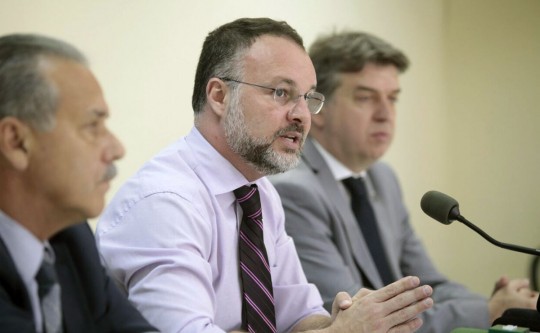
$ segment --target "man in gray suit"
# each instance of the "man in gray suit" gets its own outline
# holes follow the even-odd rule
[[[379,38],[365,33],[347,32],[319,38],[309,50],[318,77],[318,90],[327,97],[322,113],[313,116],[310,137],[306,142],[301,163],[297,168],[271,178],[281,197],[286,214],[286,230],[293,237],[308,280],[317,285],[328,309],[337,291],[344,290],[353,295],[361,287],[378,288],[406,275],[416,275],[434,288],[435,307],[421,316],[424,322],[421,332],[448,332],[455,327],[487,327],[509,307],[534,308],[538,295],[529,289],[527,280],[501,278],[496,284],[494,294],[488,299],[469,291],[462,285],[449,281],[437,271],[411,226],[396,175],[389,166],[379,161],[390,145],[394,134],[395,116],[395,105],[400,92],[399,75],[407,69],[409,61],[403,53]],[[359,183],[366,189],[366,209],[359,208],[361,199],[349,190],[349,183]],[[373,227],[367,230],[362,225],[365,220],[373,220]]]

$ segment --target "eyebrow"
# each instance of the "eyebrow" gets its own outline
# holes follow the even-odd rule
[[[100,109],[92,109],[91,111],[93,115],[94,115],[99,118],[107,118],[109,117],[109,113],[108,110]]]
[[[354,91],[367,91],[375,93],[378,93],[379,91],[373,88],[367,86],[359,85],[354,88]],[[401,91],[401,89],[399,88],[390,92],[393,94],[398,93],[402,92]]]
[[[278,80],[278,84],[283,82],[284,83],[291,85],[293,87],[297,88],[297,84],[292,80],[287,78],[282,78],[278,77],[279,81]],[[311,86],[312,87],[308,89],[308,92],[314,90],[316,90],[316,86],[315,84]]]

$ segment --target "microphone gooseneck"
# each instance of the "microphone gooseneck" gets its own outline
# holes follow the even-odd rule
[[[421,208],[427,215],[440,222],[446,225],[450,224],[455,220],[461,222],[473,230],[491,243],[499,247],[519,252],[540,256],[540,249],[534,249],[512,244],[500,242],[496,240],[468,220],[460,214],[458,202],[453,198],[443,193],[436,191],[429,191],[424,194],[421,200]]]

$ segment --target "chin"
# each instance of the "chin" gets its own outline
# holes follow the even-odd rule
[[[85,216],[84,217],[85,219],[98,217],[104,208],[104,200],[102,199],[93,204],[92,206],[88,206],[83,212]]]

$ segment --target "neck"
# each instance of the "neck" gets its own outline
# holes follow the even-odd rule
[[[366,171],[374,162],[359,158],[355,158],[355,154],[350,152],[345,151],[341,146],[335,143],[331,139],[326,141],[324,136],[312,135],[315,140],[330,154],[337,160],[351,171],[356,174]]]
[[[27,192],[22,189],[25,187],[17,186],[14,181],[3,181],[6,179],[2,179],[2,185],[3,189],[0,194],[0,209],[12,219],[27,229],[40,240],[44,241],[48,239],[58,232],[71,224],[65,221],[74,221],[68,219],[64,214],[60,214],[54,209],[54,205],[48,204],[47,201],[37,196],[34,191]]]
[[[250,182],[254,181],[265,176],[259,172],[251,165],[231,149],[227,142],[223,128],[216,122],[206,121],[202,118],[196,122],[196,127],[204,138],[226,159]],[[205,117],[202,114],[197,117]],[[210,115],[210,112],[206,113]]]

